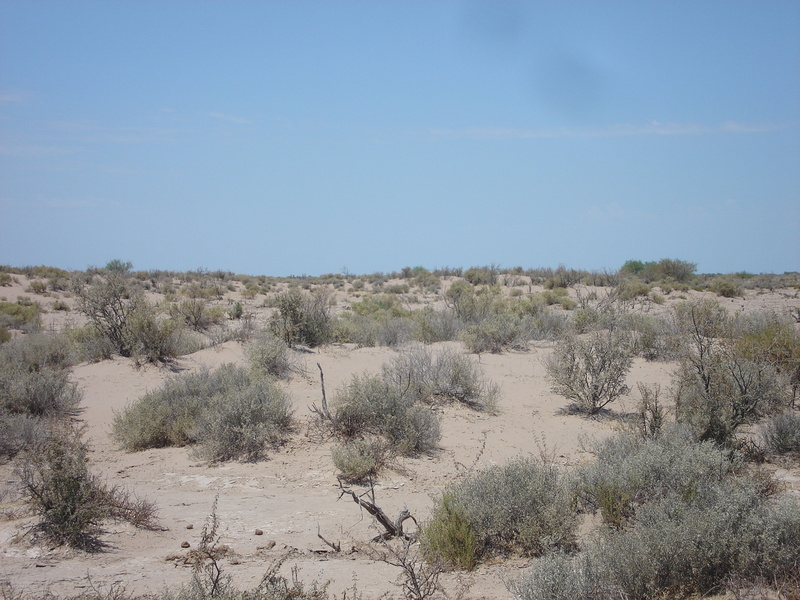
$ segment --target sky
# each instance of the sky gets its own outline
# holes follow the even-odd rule
[[[800,271],[800,0],[648,1],[381,0],[377,1],[0,0],[0,264],[84,269],[116,258],[133,263],[135,269],[206,269],[281,276],[398,271],[407,265],[432,268],[486,265],[617,270],[626,260],[680,259],[696,263],[701,273]]]

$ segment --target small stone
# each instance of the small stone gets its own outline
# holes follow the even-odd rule
[[[259,536],[263,535],[263,530],[259,529],[255,529],[255,535]]]
[[[181,547],[184,548],[188,548],[190,547],[190,543],[187,541],[185,541],[181,543]]]
[[[193,529],[193,523],[192,525],[191,523],[186,525],[186,529],[190,529],[189,530]]]

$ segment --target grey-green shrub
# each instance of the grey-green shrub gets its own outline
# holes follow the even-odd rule
[[[625,479],[641,492],[634,518],[622,529],[609,531],[592,542],[578,556],[557,555],[535,562],[530,572],[510,587],[523,600],[546,598],[556,600],[597,600],[614,597],[647,599],[682,597],[719,591],[730,577],[753,581],[764,580],[780,585],[781,580],[795,574],[800,558],[800,506],[794,498],[788,497],[777,501],[766,496],[761,482],[738,475],[733,468],[713,468],[721,453],[708,443],[698,444],[689,437],[683,452],[673,443],[664,457],[657,456],[662,449],[644,441],[633,454],[609,445],[608,451],[630,456],[620,468],[629,472]],[[610,465],[598,480],[614,485],[614,466]],[[643,457],[654,466],[636,467]],[[678,466],[669,464],[677,458],[674,451],[679,451]],[[693,459],[698,459],[700,469],[691,464]]]
[[[416,345],[406,349],[399,354],[383,368],[383,375],[385,379],[412,396],[414,402],[457,401],[477,410],[492,411],[496,409],[499,390],[497,385],[486,380],[479,366],[469,357],[450,348],[444,348],[435,353],[426,346]]]
[[[430,451],[435,447],[441,436],[438,417],[427,407],[416,405],[412,396],[404,393],[404,389],[379,376],[366,374],[362,376],[356,375],[337,391],[332,401],[333,422],[336,431],[344,437],[350,439],[369,435],[384,436],[396,451],[401,454],[413,454]]]
[[[467,326],[461,333],[461,338],[470,352],[477,353],[489,352],[494,353],[499,353],[508,348],[524,348],[527,342],[531,337],[531,321],[530,317],[518,315],[513,313],[496,313],[482,319],[478,322]]]
[[[131,451],[157,447],[198,444],[197,454],[208,460],[257,459],[266,449],[266,445],[278,443],[291,423],[290,401],[286,393],[268,378],[255,376],[250,370],[232,365],[224,365],[213,371],[204,371],[170,378],[158,389],[149,392],[114,417],[112,432],[115,439],[123,448]]]
[[[741,321],[730,316],[718,302],[710,300],[681,303],[674,308],[675,325],[684,342],[678,367],[673,378],[673,392],[678,420],[695,428],[698,438],[728,445],[732,444],[738,427],[778,411],[789,402],[788,380],[780,378],[776,367],[768,357],[751,351],[752,346],[737,341],[740,337],[737,330],[748,329]]]
[[[556,550],[571,550],[575,548],[578,520],[571,488],[565,475],[554,465],[544,460],[526,457],[513,460],[504,465],[489,467],[447,487],[435,504],[431,520],[424,529],[430,531],[445,527],[444,521],[454,518],[465,519],[474,532],[478,557],[516,553],[533,556]],[[456,547],[449,549],[442,549],[442,540],[438,540],[440,554],[456,556],[465,552],[469,553],[469,548],[458,548],[457,544],[471,544],[468,534],[464,541],[455,536],[448,542]]]
[[[280,379],[289,379],[293,373],[299,370],[292,356],[289,348],[284,340],[266,332],[257,336],[245,346],[245,355],[250,366],[258,373]]]
[[[793,413],[782,413],[775,416],[762,425],[761,436],[764,445],[767,451],[776,454],[800,453],[800,414],[792,412]]]
[[[370,439],[352,439],[331,449],[333,462],[344,480],[354,482],[359,482],[377,474],[385,462],[387,450],[384,443],[378,438]]]
[[[328,342],[331,335],[331,320],[332,292],[327,288],[317,288],[309,293],[302,292],[295,287],[278,295],[275,299],[277,310],[270,323],[271,330],[279,337],[285,340],[288,346],[303,344],[313,347],[319,346]]]
[[[604,407],[629,391],[625,381],[632,364],[632,349],[628,337],[625,333],[616,331],[596,331],[583,338],[569,335],[559,342],[551,355],[543,361],[554,392],[574,402],[577,409],[588,414],[596,414]]]
[[[644,438],[631,432],[614,436],[598,444],[595,450],[596,460],[579,469],[576,476],[576,491],[582,506],[592,511],[600,511],[604,522],[614,527],[622,527],[634,516],[637,507],[669,493],[678,494],[688,498],[697,494],[700,487],[715,484],[742,467],[712,442],[695,442],[691,430],[683,426],[665,427],[656,437]]]
[[[26,452],[19,463],[16,472],[20,480],[24,496],[40,519],[39,527],[49,539],[59,544],[66,544],[86,550],[97,550],[100,546],[98,537],[102,520],[110,518],[126,520],[138,527],[151,528],[156,526],[156,511],[153,504],[145,500],[133,499],[119,487],[109,487],[88,471],[87,450],[81,439],[80,431],[65,423],[53,423],[41,440]]]

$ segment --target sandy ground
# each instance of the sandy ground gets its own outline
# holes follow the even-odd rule
[[[317,362],[323,367],[329,396],[354,373],[375,372],[397,352],[393,349],[328,346],[314,352],[296,354],[306,373],[283,384],[292,396],[297,424],[288,443],[261,462],[209,465],[196,461],[186,447],[129,453],[117,449],[108,435],[114,414],[172,375],[244,360],[241,344],[229,342],[179,359],[169,367],[137,367],[131,360],[122,358],[75,366],[72,376],[84,394],[80,419],[86,424],[93,471],[157,504],[164,531],[140,531],[126,524],[109,522],[102,538],[106,549],[94,554],[35,545],[26,532],[36,519],[25,515],[10,495],[0,502],[0,579],[35,593],[47,589],[66,595],[84,591],[90,582],[103,589],[118,581],[131,592],[146,593],[189,582],[191,572],[182,543],[195,547],[216,497],[221,539],[232,550],[220,563],[240,589],[256,584],[273,561],[286,558],[280,571],[288,577],[294,568],[303,582],[330,582],[329,591],[339,596],[355,584],[365,598],[403,597],[397,584],[401,570],[366,556],[362,546],[379,531],[349,498],[341,498],[330,452],[334,442],[315,428],[309,406],[321,399]],[[443,435],[439,450],[429,457],[398,460],[395,468],[382,474],[375,487],[377,503],[392,517],[405,507],[422,521],[429,515],[434,494],[472,469],[503,462],[515,456],[548,452],[567,468],[592,458],[584,447],[622,427],[618,420],[592,420],[560,413],[567,401],[551,392],[540,360],[551,351],[547,344],[538,344],[526,351],[476,357],[486,376],[502,388],[498,414],[489,415],[452,405],[441,409]],[[450,598],[512,598],[503,581],[519,576],[527,561],[519,559],[482,564],[472,573],[446,574],[441,581]],[[750,294],[747,299],[722,300],[734,310],[767,309],[787,310],[800,302],[783,293]],[[667,390],[673,365],[636,360],[627,383],[635,391],[637,382],[658,383]],[[66,321],[80,322],[75,312],[45,316],[55,329]],[[635,407],[636,391],[612,407],[618,413]],[[12,300],[24,290],[24,279],[19,286],[0,288],[0,295]],[[8,465],[0,467],[0,485],[11,486],[14,475]],[[318,531],[328,540],[341,542],[342,553],[334,553],[318,538]],[[789,486],[800,491],[797,471],[783,471]]]

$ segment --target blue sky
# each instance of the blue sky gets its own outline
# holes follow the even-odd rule
[[[697,263],[701,272],[781,272],[800,269],[800,1],[516,2],[510,0],[470,1],[80,1],[0,0],[0,264],[56,266],[78,270],[116,258],[132,261],[136,269],[224,269],[242,273],[277,275],[391,271],[407,266],[445,267],[489,264],[614,269],[629,259],[679,258]]]

